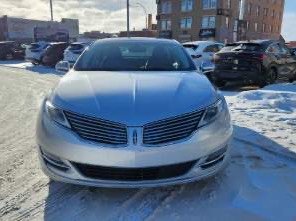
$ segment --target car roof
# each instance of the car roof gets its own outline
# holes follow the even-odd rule
[[[268,45],[272,43],[278,42],[279,41],[268,39],[262,39],[258,40],[254,40],[246,41],[240,41],[235,43],[239,43],[244,44],[251,43],[264,45]]]
[[[9,44],[16,43],[14,41],[1,41],[0,44]]]
[[[210,45],[217,44],[223,45],[224,44],[214,41],[192,41],[194,42],[189,42],[183,43],[183,46],[190,45],[194,45],[198,46],[196,50],[197,51],[203,51],[206,47]]]
[[[141,37],[119,37],[115,38],[110,38],[100,39],[95,41],[95,44],[105,42],[132,42],[155,43],[166,43],[179,44],[176,40],[168,39],[157,38]]]

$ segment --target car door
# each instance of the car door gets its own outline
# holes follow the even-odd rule
[[[270,68],[272,66],[276,66],[278,74],[278,75],[282,75],[285,71],[284,68],[285,68],[284,66],[286,62],[285,57],[284,57],[278,44],[276,43],[274,43],[270,45],[269,46],[266,50],[266,54],[268,58],[267,61],[266,65],[265,63],[266,68]]]
[[[222,48],[223,46],[220,44],[214,44],[207,46],[204,50],[202,62],[203,63],[208,64],[206,65],[211,66],[215,65],[213,63],[213,58],[215,53],[219,52]]]
[[[294,75],[296,66],[296,61],[295,57],[294,57],[289,49],[284,45],[280,45],[281,51],[285,59],[285,77],[291,78]]]

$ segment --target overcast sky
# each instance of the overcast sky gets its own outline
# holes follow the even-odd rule
[[[53,0],[54,12],[54,19],[59,20],[64,17],[69,18],[78,18],[80,22],[80,30],[81,32],[93,30],[99,30],[107,32],[115,32],[125,29],[126,21],[126,0]],[[49,5],[49,0],[0,0],[0,15],[5,15],[28,18],[48,20],[50,18]],[[130,0],[131,8],[131,28],[140,29],[145,28],[144,10],[138,7],[135,7],[137,2],[143,3],[147,9],[148,13],[153,13],[155,19],[156,9],[156,0]],[[282,33],[287,40],[296,40],[296,0],[286,0],[286,3]]]

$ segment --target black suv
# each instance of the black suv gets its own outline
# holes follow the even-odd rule
[[[231,81],[250,82],[255,83],[262,87],[268,84],[274,83],[279,78],[285,77],[292,81],[296,79],[296,58],[286,46],[277,41],[269,40],[258,40],[254,41],[238,42],[226,45],[220,52],[216,53],[214,57],[215,69],[212,76],[215,83],[218,87],[224,86],[227,82]]]
[[[55,43],[50,43],[48,47],[46,49],[43,57],[42,58],[42,65],[54,67],[59,61],[63,60],[63,55],[64,51],[68,46],[69,44],[65,42],[57,42]]]
[[[13,41],[4,41],[0,42],[0,60],[13,59],[24,59],[25,53],[25,47],[24,47],[20,44]]]

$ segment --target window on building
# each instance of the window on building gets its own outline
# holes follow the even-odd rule
[[[230,9],[231,7],[231,0],[227,0],[226,5],[227,3],[226,8]]]
[[[260,6],[257,6],[256,11],[256,15],[257,17],[260,16]]]
[[[171,20],[161,20],[161,30],[171,30]]]
[[[204,16],[202,19],[202,28],[215,28],[216,18],[215,16]]]
[[[181,3],[181,11],[183,12],[192,11],[193,7],[193,0],[182,0]]]
[[[262,30],[262,32],[266,32],[266,24],[263,23]]]
[[[247,9],[248,14],[251,14],[252,12],[252,5],[253,4],[249,3]]]
[[[272,13],[272,17],[275,18],[275,10],[273,10]]]
[[[172,3],[169,1],[165,1],[167,2],[163,2],[161,5],[161,13],[164,14],[168,14],[172,13]]]
[[[192,25],[192,18],[190,17],[186,17],[188,18],[182,18],[180,24],[181,29],[190,29]]]
[[[268,8],[264,8],[264,12],[263,10],[264,16],[268,16]]]
[[[258,23],[254,23],[254,28],[255,32],[258,32]]]
[[[228,29],[230,28],[230,20],[228,16],[226,16],[225,19],[225,24]]]
[[[202,8],[205,9],[213,9],[217,8],[217,0],[202,0]]]
[[[250,22],[248,20],[246,23],[246,29],[249,30]]]

